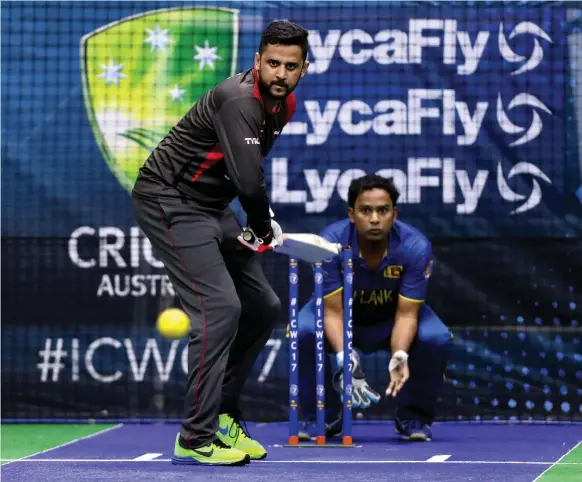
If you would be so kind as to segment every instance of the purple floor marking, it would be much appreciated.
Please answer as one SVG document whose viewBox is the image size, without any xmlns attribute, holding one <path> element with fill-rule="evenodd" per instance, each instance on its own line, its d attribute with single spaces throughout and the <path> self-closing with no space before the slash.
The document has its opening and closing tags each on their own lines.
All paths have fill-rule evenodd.
<svg viewBox="0 0 582 482">
<path fill-rule="evenodd" d="M 434 455 L 451 454 L 449 461 L 521 461 L 550 462 L 556 460 L 575 445 L 582 437 L 580 425 L 512 425 L 436 424 L 433 428 L 434 440 L 429 443 L 402 443 L 394 433 L 393 424 L 385 423 L 355 425 L 354 440 L 359 447 L 352 449 L 296 449 L 281 447 L 286 442 L 287 428 L 285 423 L 263 425 L 249 424 L 250 433 L 268 447 L 268 462 L 257 462 L 241 468 L 178 467 L 166 462 L 93 463 L 89 462 L 18 462 L 2 467 L 3 480 L 45 481 L 50 480 L 133 480 L 137 477 L 150 477 L 154 474 L 155 480 L 195 478 L 199 473 L 201 479 L 215 478 L 220 479 L 271 480 L 283 477 L 315 477 L 322 479 L 336 479 L 339 473 L 353 480 L 368 480 L 372 477 L 380 477 L 385 481 L 388 474 L 402 482 L 420 480 L 430 475 L 430 481 L 498 481 L 530 482 L 545 469 L 546 465 L 456 464 L 334 464 L 314 463 L 298 464 L 276 463 L 277 460 L 393 460 L 424 461 Z M 40 459 L 133 459 L 146 453 L 162 453 L 161 459 L 170 459 L 178 425 L 127 425 L 113 431 L 34 457 Z"/>
<path fill-rule="evenodd" d="M 436 454 L 453 454 L 450 460 L 523 461 L 555 461 L 582 438 L 582 428 L 578 425 L 503 425 L 437 424 L 433 426 L 433 441 L 429 443 L 409 443 L 400 441 L 394 431 L 393 424 L 385 423 L 355 425 L 354 430 L 354 441 L 359 447 L 351 449 L 340 448 L 336 449 L 326 448 L 297 449 L 272 446 L 286 444 L 287 426 L 283 423 L 259 425 L 249 423 L 248 427 L 252 436 L 268 447 L 270 460 L 313 459 L 337 459 L 348 457 L 352 460 L 425 460 Z M 110 432 L 38 456 L 37 458 L 81 459 L 86 458 L 125 459 L 134 458 L 146 453 L 163 453 L 162 458 L 170 458 L 178 425 L 154 425 L 127 425 Z"/>
<path fill-rule="evenodd" d="M 152 463 L 62 463 L 21 462 L 6 467 L 3 471 L 3 482 L 25 482 L 118 481 L 128 481 L 149 480 L 156 481 L 195 480 L 206 481 L 211 480 L 250 481 L 297 480 L 304 478 L 311 480 L 341 480 L 369 482 L 371 480 L 406 482 L 427 480 L 431 482 L 532 482 L 545 466 L 496 466 L 473 465 L 454 466 L 435 463 L 422 465 L 406 464 L 389 465 L 385 464 L 368 464 L 364 465 L 350 464 L 271 464 L 259 462 L 242 467 L 176 467 L 164 462 Z"/>
</svg>

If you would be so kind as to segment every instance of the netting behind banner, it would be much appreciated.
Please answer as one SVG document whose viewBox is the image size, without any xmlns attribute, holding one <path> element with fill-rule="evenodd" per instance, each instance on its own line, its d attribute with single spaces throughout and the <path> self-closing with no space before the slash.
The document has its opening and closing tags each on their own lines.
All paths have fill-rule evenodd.
<svg viewBox="0 0 582 482">
<path fill-rule="evenodd" d="M 581 6 L 573 2 L 230 2 L 203 2 L 81 2 L 9 2 L 2 9 L 2 413 L 3 419 L 176 419 L 181 416 L 186 375 L 186 340 L 168 341 L 157 335 L 154 322 L 160 310 L 179 303 L 161 265 L 134 221 L 129 194 L 139 167 L 166 133 L 208 89 L 225 78 L 251 67 L 262 31 L 273 19 L 292 19 L 310 30 L 309 71 L 297 89 L 297 111 L 264 163 L 272 208 L 285 231 L 318 232 L 327 224 L 347 216 L 346 193 L 351 179 L 373 171 L 393 178 L 401 193 L 399 219 L 420 229 L 432 240 L 435 264 L 427 302 L 456 335 L 439 408 L 440 420 L 582 420 L 582 334 L 582 162 L 580 158 Z M 265 253 L 261 264 L 284 306 L 274 330 L 249 379 L 242 402 L 247 418 L 260 421 L 285 420 L 288 411 L 287 258 Z M 364 356 L 364 368 L 372 384 L 381 392 L 387 383 L 388 352 Z M 300 304 L 307 302 L 314 283 L 309 265 L 300 265 Z M 365 418 L 391 418 L 394 404 L 388 400 L 361 414 Z"/>
</svg>

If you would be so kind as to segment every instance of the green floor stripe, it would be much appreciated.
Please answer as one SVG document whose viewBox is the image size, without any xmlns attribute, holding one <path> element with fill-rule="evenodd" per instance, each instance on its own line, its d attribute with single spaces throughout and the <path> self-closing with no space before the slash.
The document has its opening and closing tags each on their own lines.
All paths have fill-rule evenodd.
<svg viewBox="0 0 582 482">
<path fill-rule="evenodd" d="M 86 436 L 99 432 L 114 426 L 114 424 L 2 424 L 0 428 L 1 441 L 0 459 L 16 459 L 32 455 L 39 452 L 44 451 Z"/>
<path fill-rule="evenodd" d="M 582 481 L 582 465 L 561 465 L 568 463 L 575 463 L 582 464 L 582 443 L 579 443 L 576 447 L 569 452 L 564 457 L 560 459 L 558 464 L 554 465 L 546 472 L 542 476 L 535 481 L 537 482 L 578 482 Z"/>
</svg>

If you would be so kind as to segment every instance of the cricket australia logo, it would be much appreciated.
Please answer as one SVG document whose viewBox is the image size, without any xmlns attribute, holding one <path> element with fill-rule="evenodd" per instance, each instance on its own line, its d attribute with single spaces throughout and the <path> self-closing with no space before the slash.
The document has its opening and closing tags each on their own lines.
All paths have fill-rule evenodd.
<svg viewBox="0 0 582 482">
<path fill-rule="evenodd" d="M 526 201 L 521 205 L 510 212 L 511 215 L 523 213 L 536 207 L 541 202 L 542 196 L 542 189 L 537 179 L 540 179 L 551 185 L 551 181 L 543 171 L 533 164 L 526 162 L 520 162 L 513 166 L 509 172 L 507 178 L 510 179 L 518 175 L 527 175 L 531 177 L 532 187 L 530 194 L 528 196 L 515 192 L 508 184 L 504 176 L 501 162 L 499 161 L 497 169 L 497 184 L 501 197 L 506 201 L 511 202 Z"/>
<path fill-rule="evenodd" d="M 509 41 L 520 35 L 525 34 L 529 34 L 534 36 L 534 47 L 531 54 L 528 58 L 515 52 L 509 45 L 508 40 L 505 35 L 503 23 L 500 24 L 498 39 L 500 53 L 505 60 L 511 63 L 515 63 L 526 62 L 509 75 L 518 75 L 536 68 L 543 61 L 544 51 L 538 39 L 542 39 L 552 44 L 552 40 L 546 32 L 534 23 L 525 21 L 515 26 L 509 35 Z"/>
<path fill-rule="evenodd" d="M 119 182 L 128 191 L 132 190 L 139 169 L 150 153 L 194 103 L 208 90 L 237 72 L 239 17 L 238 10 L 207 7 L 200 8 L 187 7 L 156 10 L 125 18 L 102 27 L 81 38 L 81 63 L 84 100 L 94 135 L 104 158 Z"/>
<path fill-rule="evenodd" d="M 522 145 L 533 140 L 539 136 L 543 128 L 542 120 L 537 110 L 538 109 L 548 114 L 552 115 L 551 111 L 545 104 L 532 94 L 526 93 L 520 93 L 512 99 L 507 109 L 509 111 L 521 106 L 528 106 L 532 108 L 532 119 L 529 127 L 524 134 L 525 128 L 515 124 L 510 120 L 503 107 L 503 103 L 501 98 L 501 94 L 498 95 L 497 104 L 497 119 L 501 128 L 505 133 L 512 134 L 521 134 L 523 135 L 508 145 L 511 147 Z"/>
</svg>

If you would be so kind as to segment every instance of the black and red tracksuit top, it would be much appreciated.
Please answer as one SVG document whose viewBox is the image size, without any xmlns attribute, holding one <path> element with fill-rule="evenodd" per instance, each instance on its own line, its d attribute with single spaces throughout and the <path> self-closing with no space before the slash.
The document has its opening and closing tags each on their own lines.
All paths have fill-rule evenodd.
<svg viewBox="0 0 582 482">
<path fill-rule="evenodd" d="M 140 170 L 132 192 L 134 196 L 149 199 L 178 198 L 188 198 L 201 206 L 223 209 L 237 196 L 248 217 L 248 223 L 259 236 L 267 235 L 270 228 L 269 200 L 262 165 L 263 158 L 268 155 L 276 139 L 295 112 L 296 97 L 293 92 L 273 111 L 268 113 L 259 92 L 257 71 L 253 68 L 226 79 L 204 95 L 171 130 L 149 156 Z"/>
</svg>

